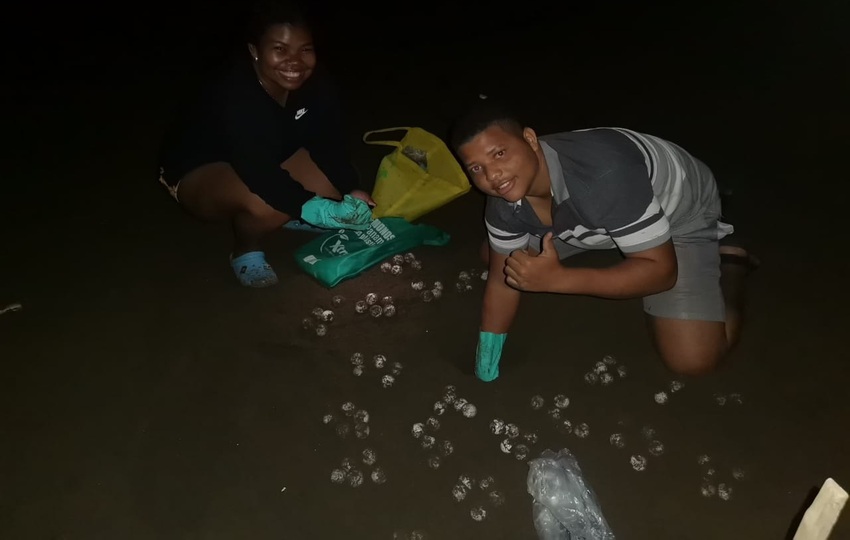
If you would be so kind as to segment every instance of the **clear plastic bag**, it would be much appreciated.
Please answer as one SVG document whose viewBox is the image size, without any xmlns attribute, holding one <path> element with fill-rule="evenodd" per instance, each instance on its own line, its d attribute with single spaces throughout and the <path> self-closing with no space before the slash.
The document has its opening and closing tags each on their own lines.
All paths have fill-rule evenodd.
<svg viewBox="0 0 850 540">
<path fill-rule="evenodd" d="M 527 490 L 534 499 L 533 512 L 534 525 L 540 540 L 614 540 L 614 536 L 602 513 L 594 493 L 586 483 L 577 461 L 568 449 L 563 449 L 557 453 L 547 449 L 537 458 L 529 462 L 529 472 L 527 480 Z"/>
<path fill-rule="evenodd" d="M 533 520 L 535 529 L 539 540 L 572 540 L 570 533 L 555 517 L 545 506 L 540 503 L 535 501 L 533 504 Z"/>
</svg>

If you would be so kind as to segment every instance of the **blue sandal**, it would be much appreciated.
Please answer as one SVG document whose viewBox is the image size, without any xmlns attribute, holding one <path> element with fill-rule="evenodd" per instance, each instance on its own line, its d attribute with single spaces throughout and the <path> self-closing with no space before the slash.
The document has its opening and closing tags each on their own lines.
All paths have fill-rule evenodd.
<svg viewBox="0 0 850 540">
<path fill-rule="evenodd" d="M 247 287 L 262 288 L 272 286 L 278 283 L 278 278 L 274 271 L 266 261 L 264 253 L 260 251 L 253 251 L 242 254 L 234 259 L 231 254 L 230 262 L 237 278 L 242 285 Z"/>
</svg>

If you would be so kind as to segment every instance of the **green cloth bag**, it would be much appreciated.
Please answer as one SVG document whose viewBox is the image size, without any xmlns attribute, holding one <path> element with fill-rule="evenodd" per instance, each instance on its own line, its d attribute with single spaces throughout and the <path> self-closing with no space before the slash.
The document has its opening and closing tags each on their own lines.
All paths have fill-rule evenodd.
<svg viewBox="0 0 850 540">
<path fill-rule="evenodd" d="M 318 236 L 297 250 L 294 255 L 298 266 L 326 287 L 332 288 L 343 281 L 356 276 L 396 254 L 408 251 L 421 245 L 436 246 L 445 246 L 450 240 L 450 234 L 430 225 L 409 223 L 404 218 L 392 217 L 385 217 L 373 220 L 369 228 L 361 231 L 343 229 Z"/>
</svg>

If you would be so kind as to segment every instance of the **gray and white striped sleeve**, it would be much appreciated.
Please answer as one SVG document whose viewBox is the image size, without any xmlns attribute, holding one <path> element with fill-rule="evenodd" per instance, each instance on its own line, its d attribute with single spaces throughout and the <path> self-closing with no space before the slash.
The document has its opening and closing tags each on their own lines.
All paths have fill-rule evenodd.
<svg viewBox="0 0 850 540">
<path fill-rule="evenodd" d="M 489 243 L 494 251 L 501 254 L 508 255 L 514 250 L 528 248 L 530 234 L 526 232 L 521 232 L 521 228 L 515 219 L 512 219 L 513 209 L 506 201 L 493 197 L 488 197 L 485 212 L 485 225 L 487 230 Z"/>
<path fill-rule="evenodd" d="M 670 223 L 654 195 L 642 215 L 632 222 L 618 228 L 609 230 L 610 235 L 618 247 L 625 253 L 635 253 L 659 246 L 671 238 Z"/>
</svg>

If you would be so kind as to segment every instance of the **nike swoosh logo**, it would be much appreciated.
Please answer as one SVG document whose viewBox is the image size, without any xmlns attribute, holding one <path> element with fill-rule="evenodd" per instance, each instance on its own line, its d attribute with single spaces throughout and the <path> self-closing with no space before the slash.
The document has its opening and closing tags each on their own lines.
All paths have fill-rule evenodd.
<svg viewBox="0 0 850 540">
<path fill-rule="evenodd" d="M 307 109 L 305 108 L 299 109 L 296 113 L 294 118 L 297 120 L 301 118 L 305 113 L 306 115 Z"/>
</svg>

